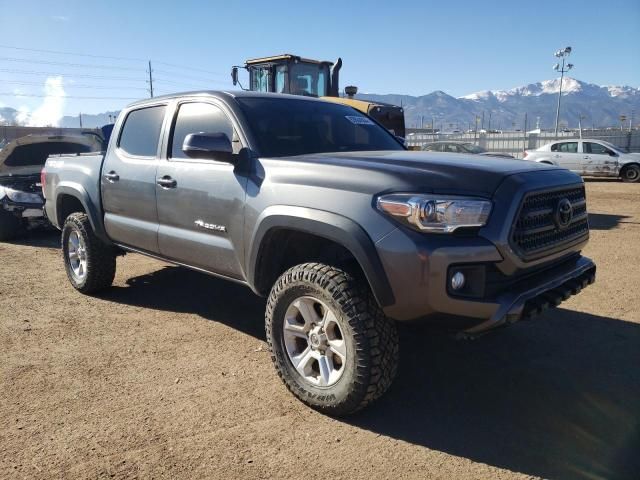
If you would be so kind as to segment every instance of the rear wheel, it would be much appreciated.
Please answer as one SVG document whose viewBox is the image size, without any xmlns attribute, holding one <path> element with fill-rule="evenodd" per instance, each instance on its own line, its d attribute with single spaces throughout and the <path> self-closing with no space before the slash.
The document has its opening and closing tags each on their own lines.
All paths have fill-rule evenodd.
<svg viewBox="0 0 640 480">
<path fill-rule="evenodd" d="M 115 275 L 116 265 L 116 257 L 114 249 L 100 240 L 93 231 L 87 215 L 83 213 L 73 213 L 66 219 L 62 231 L 62 250 L 67 276 L 74 288 L 83 293 L 88 294 L 93 293 L 108 287 L 112 284 Z"/>
<path fill-rule="evenodd" d="M 20 235 L 23 230 L 21 220 L 12 214 L 3 210 L 0 210 L 0 241 L 5 241 L 13 239 Z"/>
<path fill-rule="evenodd" d="M 621 173 L 621 177 L 624 182 L 633 183 L 640 182 L 640 165 L 634 165 L 630 165 L 624 168 Z"/>
<path fill-rule="evenodd" d="M 398 338 L 395 323 L 385 316 L 373 297 L 366 281 L 357 279 L 343 270 L 323 264 L 309 263 L 291 268 L 278 279 L 269 296 L 266 313 L 266 333 L 276 370 L 290 391 L 307 405 L 331 415 L 345 415 L 361 409 L 382 395 L 390 386 L 396 373 L 398 361 Z"/>
</svg>

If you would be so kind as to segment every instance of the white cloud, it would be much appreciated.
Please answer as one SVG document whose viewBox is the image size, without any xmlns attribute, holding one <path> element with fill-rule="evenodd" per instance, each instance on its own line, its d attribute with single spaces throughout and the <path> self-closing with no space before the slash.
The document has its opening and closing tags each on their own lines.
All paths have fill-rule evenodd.
<svg viewBox="0 0 640 480">
<path fill-rule="evenodd" d="M 45 82 L 44 89 L 45 96 L 41 104 L 32 111 L 26 107 L 20 107 L 15 120 L 27 126 L 57 126 L 63 116 L 66 94 L 64 90 L 62 75 L 53 77 L 48 77 Z"/>
<path fill-rule="evenodd" d="M 61 22 L 67 22 L 71 19 L 67 16 L 61 15 L 55 15 L 51 17 L 53 20 Z"/>
</svg>

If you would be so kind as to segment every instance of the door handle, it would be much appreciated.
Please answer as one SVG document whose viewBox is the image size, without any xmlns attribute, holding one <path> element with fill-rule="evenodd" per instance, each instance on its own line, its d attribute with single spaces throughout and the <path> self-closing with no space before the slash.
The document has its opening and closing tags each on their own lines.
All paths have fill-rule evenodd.
<svg viewBox="0 0 640 480">
<path fill-rule="evenodd" d="M 115 171 L 111 171 L 105 174 L 104 173 L 104 178 L 111 183 L 113 183 L 117 181 L 119 181 L 119 176 Z"/>
<path fill-rule="evenodd" d="M 583 159 L 590 159 L 590 156 L 584 156 Z"/>
<path fill-rule="evenodd" d="M 172 188 L 176 188 L 177 184 L 177 181 L 169 176 L 164 176 L 162 177 L 157 179 L 157 184 L 163 188 L 168 189 Z"/>
</svg>

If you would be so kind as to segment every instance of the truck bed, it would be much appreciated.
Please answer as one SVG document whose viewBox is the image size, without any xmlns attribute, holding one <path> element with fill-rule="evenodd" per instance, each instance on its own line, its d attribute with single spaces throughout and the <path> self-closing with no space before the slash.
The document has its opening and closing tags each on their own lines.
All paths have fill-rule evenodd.
<svg viewBox="0 0 640 480">
<path fill-rule="evenodd" d="M 79 186 L 85 193 L 84 203 L 85 208 L 92 208 L 99 209 L 100 203 L 100 188 L 101 170 L 105 152 L 92 152 L 72 155 L 50 155 L 45 163 L 46 183 L 42 186 L 45 198 L 53 198 L 53 191 L 62 192 L 66 186 Z M 55 227 L 61 229 L 61 222 L 55 204 L 51 202 L 46 202 L 45 207 L 48 218 Z"/>
</svg>

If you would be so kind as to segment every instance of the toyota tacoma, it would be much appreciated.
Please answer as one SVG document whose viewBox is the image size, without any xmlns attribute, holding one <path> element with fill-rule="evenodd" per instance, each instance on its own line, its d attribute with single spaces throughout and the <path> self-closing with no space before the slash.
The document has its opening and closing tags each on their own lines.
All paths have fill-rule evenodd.
<svg viewBox="0 0 640 480">
<path fill-rule="evenodd" d="M 61 231 L 64 266 L 71 285 L 86 295 L 110 287 L 116 270 L 116 256 L 136 252 L 237 282 L 266 297 L 266 336 L 275 369 L 291 392 L 306 404 L 331 415 L 352 414 L 382 395 L 390 386 L 398 366 L 397 322 L 439 318 L 475 334 L 537 314 L 546 307 L 554 306 L 594 281 L 596 265 L 580 253 L 589 236 L 584 184 L 578 175 L 554 166 L 496 158 L 409 151 L 373 119 L 348 106 L 310 98 L 254 92 L 195 92 L 154 98 L 131 104 L 120 113 L 105 155 L 72 155 L 49 158 L 42 173 L 47 216 Z"/>
</svg>

